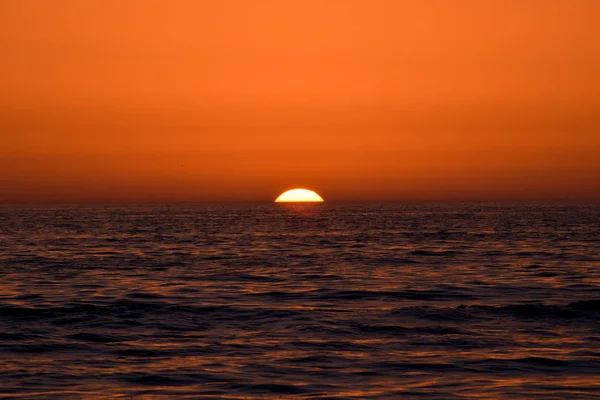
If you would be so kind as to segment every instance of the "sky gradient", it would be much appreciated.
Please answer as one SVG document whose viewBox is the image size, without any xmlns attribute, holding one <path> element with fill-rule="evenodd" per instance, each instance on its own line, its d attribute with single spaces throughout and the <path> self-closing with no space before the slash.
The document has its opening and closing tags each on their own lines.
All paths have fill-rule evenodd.
<svg viewBox="0 0 600 400">
<path fill-rule="evenodd" d="M 287 188 L 302 187 L 313 189 L 327 200 L 600 200 L 600 2 L 594 0 L 412 1 L 388 0 L 187 1 L 125 0 L 2 0 L 0 10 L 0 203 L 163 201 L 238 201 L 272 200 Z"/>
</svg>

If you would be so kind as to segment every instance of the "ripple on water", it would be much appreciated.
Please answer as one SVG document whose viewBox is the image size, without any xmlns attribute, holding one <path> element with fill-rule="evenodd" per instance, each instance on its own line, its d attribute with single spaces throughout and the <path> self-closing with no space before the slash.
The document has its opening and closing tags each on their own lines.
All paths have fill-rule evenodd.
<svg viewBox="0 0 600 400">
<path fill-rule="evenodd" d="M 175 398 L 437 398 L 594 398 L 600 394 L 597 378 L 600 374 L 600 251 L 598 206 L 531 204 L 327 203 L 317 212 L 299 216 L 268 204 L 215 204 L 10 207 L 0 208 L 0 397 L 47 398 Z"/>
</svg>

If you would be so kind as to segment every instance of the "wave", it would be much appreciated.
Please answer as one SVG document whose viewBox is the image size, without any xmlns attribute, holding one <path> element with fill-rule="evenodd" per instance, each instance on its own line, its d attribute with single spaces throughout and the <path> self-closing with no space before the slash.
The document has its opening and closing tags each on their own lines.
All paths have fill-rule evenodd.
<svg viewBox="0 0 600 400">
<path fill-rule="evenodd" d="M 441 290 L 370 291 L 352 290 L 339 291 L 335 290 L 317 290 L 303 293 L 290 293 L 275 291 L 247 295 L 251 297 L 268 298 L 276 302 L 259 305 L 236 306 L 230 305 L 193 305 L 177 304 L 164 300 L 162 296 L 131 295 L 132 299 L 120 299 L 97 304 L 76 304 L 57 307 L 30 307 L 11 304 L 0 304 L 0 318 L 22 320 L 35 320 L 54 319 L 57 324 L 75 323 L 89 320 L 89 318 L 118 316 L 124 319 L 133 319 L 156 315 L 189 314 L 214 318 L 234 319 L 239 318 L 280 320 L 306 318 L 311 315 L 310 309 L 274 307 L 280 300 L 296 300 L 303 302 L 307 300 L 320 301 L 324 300 L 333 301 L 341 300 L 362 301 L 396 299 L 432 301 L 443 300 L 463 300 L 472 296 L 460 293 L 451 293 Z M 482 317 L 486 315 L 498 317 L 505 316 L 520 318 L 557 318 L 561 319 L 597 317 L 600 312 L 600 299 L 588 299 L 571 302 L 563 305 L 538 303 L 497 305 L 473 304 L 465 304 L 454 307 L 414 306 L 396 307 L 383 314 L 389 317 L 397 316 L 416 317 L 423 319 L 456 322 Z M 343 310 L 319 306 L 315 308 L 324 312 L 338 312 Z"/>
<path fill-rule="evenodd" d="M 320 289 L 310 293 L 321 300 L 335 300 L 339 299 L 352 300 L 383 300 L 388 299 L 433 301 L 450 300 L 466 300 L 475 299 L 475 296 L 465 293 L 447 290 L 421 290 L 413 289 L 394 291 L 380 291 L 358 290 L 338 290 Z"/>
</svg>

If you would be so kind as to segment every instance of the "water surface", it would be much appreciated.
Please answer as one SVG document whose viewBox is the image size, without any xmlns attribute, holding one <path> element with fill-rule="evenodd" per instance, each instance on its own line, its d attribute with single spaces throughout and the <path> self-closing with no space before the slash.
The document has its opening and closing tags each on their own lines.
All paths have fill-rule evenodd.
<svg viewBox="0 0 600 400">
<path fill-rule="evenodd" d="M 0 397 L 102 398 L 111 397 L 158 398 L 390 398 L 599 398 L 600 392 L 600 209 L 597 205 L 381 203 L 326 203 L 294 207 L 277 204 L 120 205 L 100 206 L 5 206 L 0 209 Z"/>
</svg>

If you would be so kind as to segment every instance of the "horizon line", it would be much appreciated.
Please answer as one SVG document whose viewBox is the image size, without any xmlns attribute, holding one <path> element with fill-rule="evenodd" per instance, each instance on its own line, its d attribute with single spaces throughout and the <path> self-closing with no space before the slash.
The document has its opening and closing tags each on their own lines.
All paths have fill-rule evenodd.
<svg viewBox="0 0 600 400">
<path fill-rule="evenodd" d="M 535 198 L 527 199 L 520 199 L 517 198 L 513 199 L 336 199 L 309 203 L 321 205 L 328 203 L 489 203 L 512 204 L 516 203 L 525 204 L 600 204 L 600 199 L 594 198 L 552 199 Z M 267 204 L 282 205 L 272 200 L 166 200 L 160 200 L 154 201 L 150 200 L 136 201 L 123 200 L 109 201 L 36 201 L 14 202 L 0 202 L 0 207 L 21 206 L 75 206 L 79 205 L 83 206 L 88 205 L 172 205 L 195 204 Z"/>
</svg>

